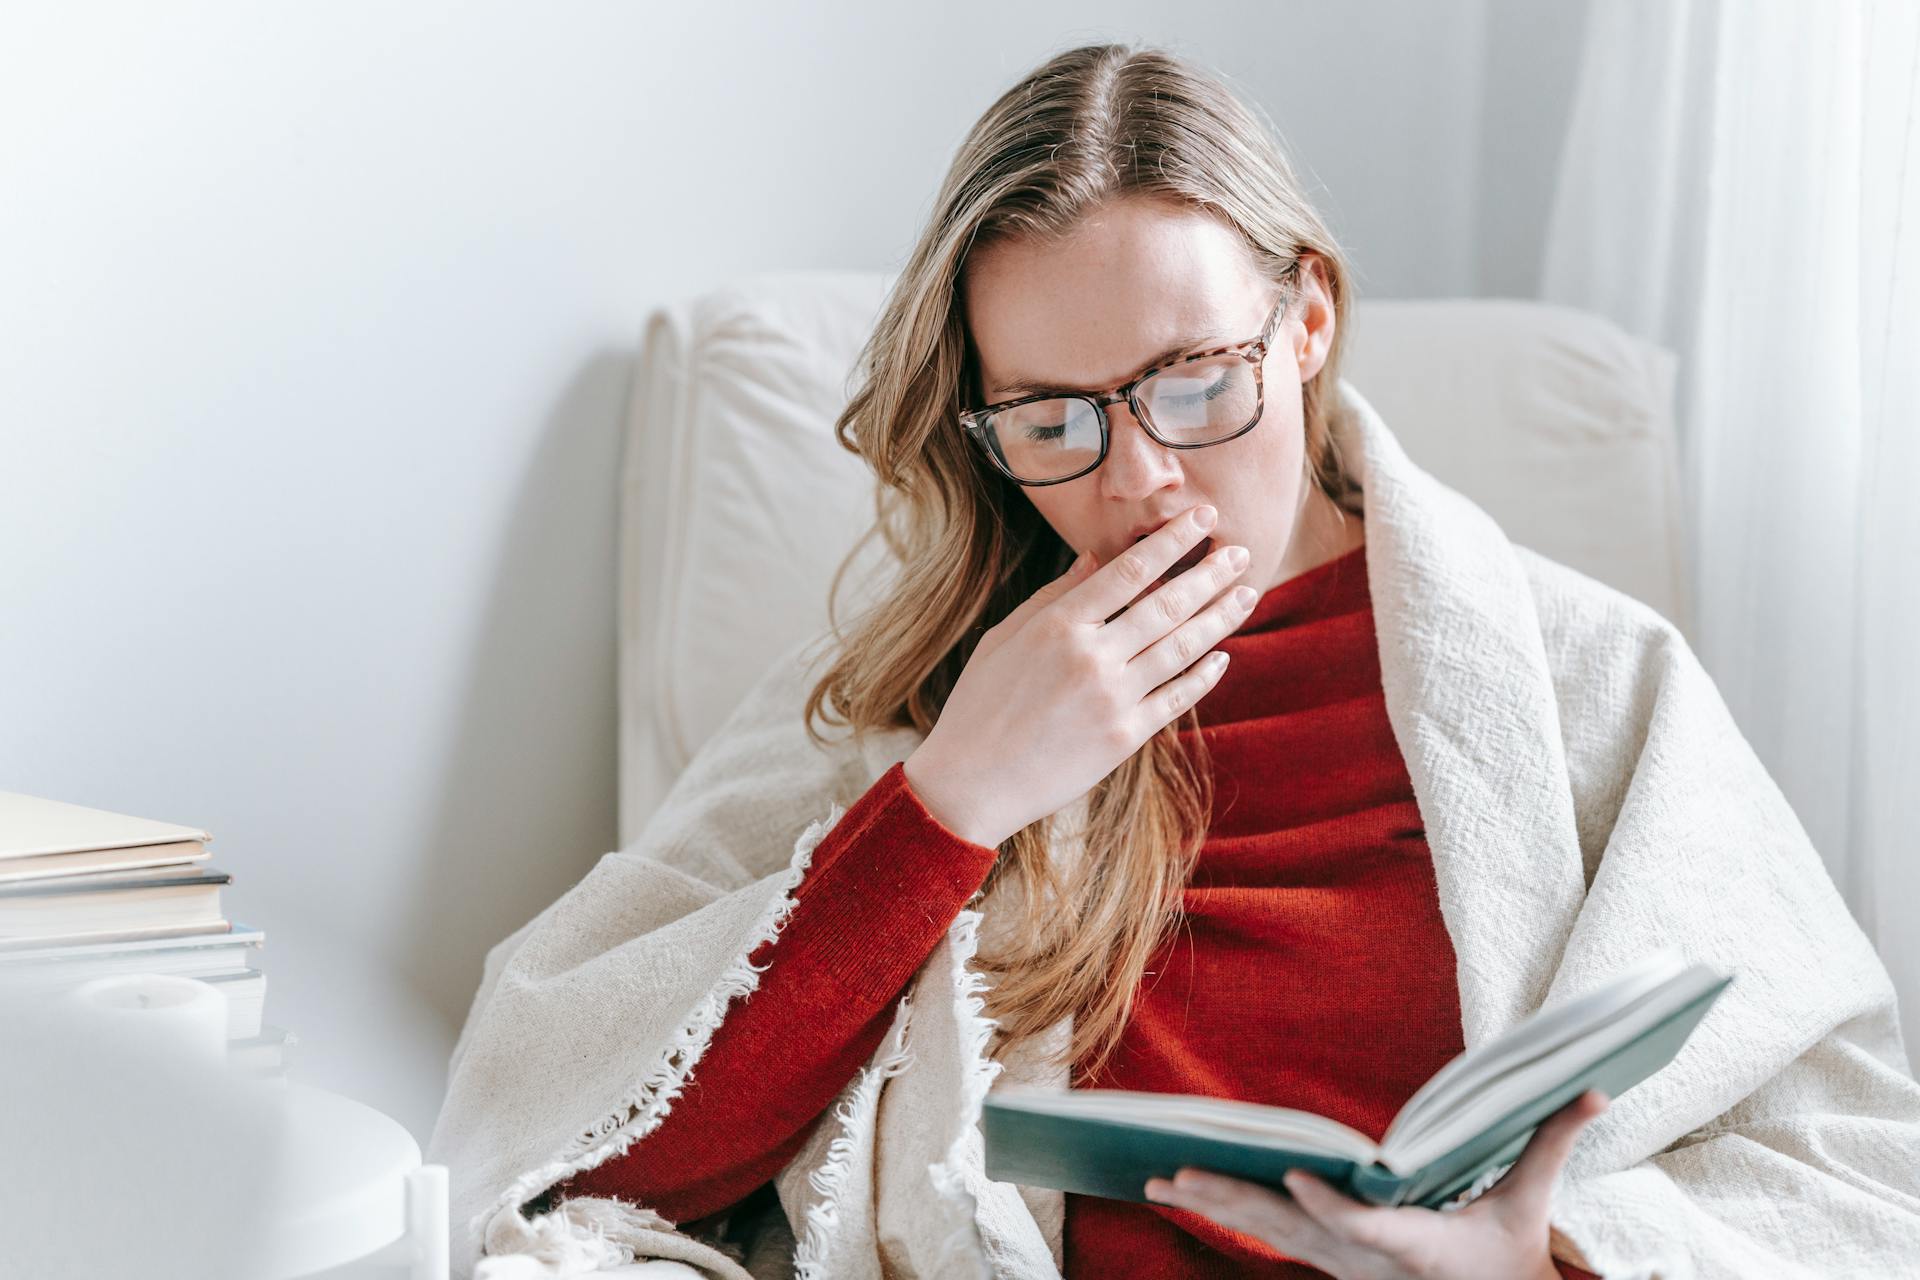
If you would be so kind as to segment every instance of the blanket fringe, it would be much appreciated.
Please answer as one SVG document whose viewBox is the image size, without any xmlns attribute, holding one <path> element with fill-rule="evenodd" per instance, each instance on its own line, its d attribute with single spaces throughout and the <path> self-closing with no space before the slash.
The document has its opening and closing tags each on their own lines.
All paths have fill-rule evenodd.
<svg viewBox="0 0 1920 1280">
<path fill-rule="evenodd" d="M 982 914 L 977 910 L 964 910 L 957 916 L 953 930 L 956 1022 L 961 1028 L 966 1059 L 961 1089 L 961 1125 L 945 1159 L 929 1168 L 929 1177 L 936 1191 L 963 1210 L 942 1246 L 937 1275 L 963 1275 L 970 1267 L 983 1277 L 990 1275 L 977 1221 L 978 1203 L 967 1187 L 964 1172 L 970 1166 L 971 1144 L 977 1142 L 985 1097 L 1003 1066 L 986 1052 L 997 1023 L 984 1015 L 986 976 L 969 967 L 978 950 Z"/>
<path fill-rule="evenodd" d="M 671 1230 L 670 1224 L 650 1210 L 598 1199 L 568 1203 L 564 1208 L 512 1225 L 514 1238 L 495 1242 L 514 1250 L 510 1255 L 481 1258 L 475 1272 L 475 1280 L 515 1280 L 519 1277 L 575 1276 L 634 1261 L 634 1250 L 612 1238 L 632 1231 Z"/>
<path fill-rule="evenodd" d="M 811 823 L 797 840 L 791 861 L 779 884 L 776 895 L 763 912 L 748 940 L 677 1030 L 659 1061 L 629 1088 L 618 1109 L 603 1116 L 567 1144 L 551 1161 L 520 1176 L 487 1208 L 470 1220 L 468 1231 L 484 1231 L 487 1222 L 503 1211 L 518 1215 L 521 1206 L 546 1188 L 622 1154 L 632 1144 L 659 1126 L 705 1051 L 731 1002 L 754 991 L 765 966 L 753 965 L 748 958 L 761 946 L 776 939 L 796 905 L 793 894 L 803 880 L 815 849 L 844 816 L 844 807 L 834 803 L 826 817 Z"/>
<path fill-rule="evenodd" d="M 903 1072 L 912 1062 L 912 1053 L 905 1047 L 912 1016 L 911 999 L 904 996 L 899 1002 L 890 1032 L 878 1059 L 863 1069 L 833 1114 L 841 1133 L 830 1142 L 823 1163 L 808 1175 L 808 1184 L 819 1197 L 806 1211 L 804 1230 L 793 1257 L 794 1280 L 832 1280 L 831 1251 L 833 1229 L 838 1225 L 841 1201 L 848 1192 L 859 1147 L 853 1131 L 862 1113 L 873 1110 L 885 1081 Z"/>
</svg>

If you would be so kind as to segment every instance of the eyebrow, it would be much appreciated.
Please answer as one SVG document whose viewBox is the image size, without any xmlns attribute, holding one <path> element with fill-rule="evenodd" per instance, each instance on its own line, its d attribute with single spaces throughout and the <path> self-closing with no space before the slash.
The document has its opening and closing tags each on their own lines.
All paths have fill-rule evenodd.
<svg viewBox="0 0 1920 1280">
<path fill-rule="evenodd" d="M 1108 387 L 1070 386 L 1035 378 L 1023 376 L 1006 383 L 996 383 L 1000 395 L 1006 399 L 1039 392 L 1092 393 L 1105 391 Z M 1136 369 L 1134 377 L 1141 371 L 1181 356 L 1202 345 L 1221 345 L 1226 341 L 1213 334 L 1182 337 Z"/>
</svg>

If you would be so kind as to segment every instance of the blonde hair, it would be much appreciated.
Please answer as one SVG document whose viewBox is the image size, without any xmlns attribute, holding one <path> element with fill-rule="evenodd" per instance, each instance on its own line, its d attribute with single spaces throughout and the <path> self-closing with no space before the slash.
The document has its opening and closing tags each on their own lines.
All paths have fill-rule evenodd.
<svg viewBox="0 0 1920 1280">
<path fill-rule="evenodd" d="M 1098 205 L 1121 196 L 1152 197 L 1207 211 L 1241 233 L 1259 270 L 1284 289 L 1294 287 L 1303 257 L 1318 256 L 1335 314 L 1333 342 L 1323 365 L 1302 388 L 1307 465 L 1316 484 L 1342 507 L 1354 505 L 1325 420 L 1339 374 L 1349 301 L 1348 272 L 1340 249 L 1301 191 L 1273 131 L 1220 80 L 1165 51 L 1109 44 L 1076 48 L 1051 58 L 1002 95 L 969 131 L 940 187 L 933 213 L 891 291 L 858 365 L 859 385 L 836 425 L 836 438 L 877 474 L 876 522 L 835 576 L 829 605 L 868 538 L 880 536 L 900 566 L 886 596 L 859 616 L 849 635 L 834 620 L 835 657 L 806 702 L 807 733 L 820 743 L 815 718 L 861 730 L 903 726 L 930 731 L 981 633 L 1065 570 L 1074 554 L 1012 483 L 991 468 L 955 423 L 963 397 L 976 392 L 977 371 L 961 307 L 960 278 L 968 252 L 1004 238 L 1058 238 Z M 1177 735 L 1199 725 L 1191 708 L 1091 789 L 1084 835 L 1087 856 L 1065 869 L 1050 860 L 1048 822 L 1036 822 L 1005 840 L 987 885 L 1004 881 L 1027 916 L 1004 947 L 975 961 L 991 982 L 985 1010 L 998 1024 L 995 1053 L 1072 1015 L 1071 1060 L 1098 1067 L 1119 1041 L 1146 965 L 1179 923 L 1180 896 L 1210 819 L 1213 781 L 1199 733 L 1191 732 L 1192 757 Z"/>
</svg>

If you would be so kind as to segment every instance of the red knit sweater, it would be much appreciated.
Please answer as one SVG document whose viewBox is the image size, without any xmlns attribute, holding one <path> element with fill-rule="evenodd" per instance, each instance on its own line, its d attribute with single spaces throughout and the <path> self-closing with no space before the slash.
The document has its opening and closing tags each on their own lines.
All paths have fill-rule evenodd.
<svg viewBox="0 0 1920 1280">
<path fill-rule="evenodd" d="M 1224 647 L 1234 659 L 1198 711 L 1216 782 L 1211 826 L 1184 896 L 1186 924 L 1150 964 L 1121 1045 L 1099 1072 L 1073 1071 L 1073 1085 L 1205 1094 L 1295 1107 L 1323 1114 L 1377 1138 L 1412 1092 L 1462 1048 L 1454 954 L 1439 911 L 1430 856 L 1410 782 L 1385 714 L 1363 547 L 1272 588 Z M 684 1223 L 734 1205 L 788 1164 L 843 1085 L 879 1046 L 900 991 L 986 877 L 996 851 L 960 839 L 931 817 L 896 764 L 874 783 L 816 850 L 782 935 L 751 958 L 767 966 L 756 992 L 732 1009 L 661 1127 L 619 1157 L 563 1183 L 557 1193 L 626 1197 Z M 1068 1195 L 1064 1244 L 1068 1277 L 1321 1277 L 1261 1242 L 1176 1208 Z"/>
</svg>

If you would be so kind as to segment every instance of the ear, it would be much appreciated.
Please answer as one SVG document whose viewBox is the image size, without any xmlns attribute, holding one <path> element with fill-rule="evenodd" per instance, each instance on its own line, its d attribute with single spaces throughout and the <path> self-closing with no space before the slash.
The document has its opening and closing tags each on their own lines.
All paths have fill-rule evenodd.
<svg viewBox="0 0 1920 1280">
<path fill-rule="evenodd" d="M 1314 252 L 1300 256 L 1300 268 L 1293 283 L 1294 299 L 1289 309 L 1284 331 L 1294 351 L 1301 382 L 1308 382 L 1324 366 L 1334 338 L 1336 317 L 1331 286 L 1324 257 Z"/>
</svg>

